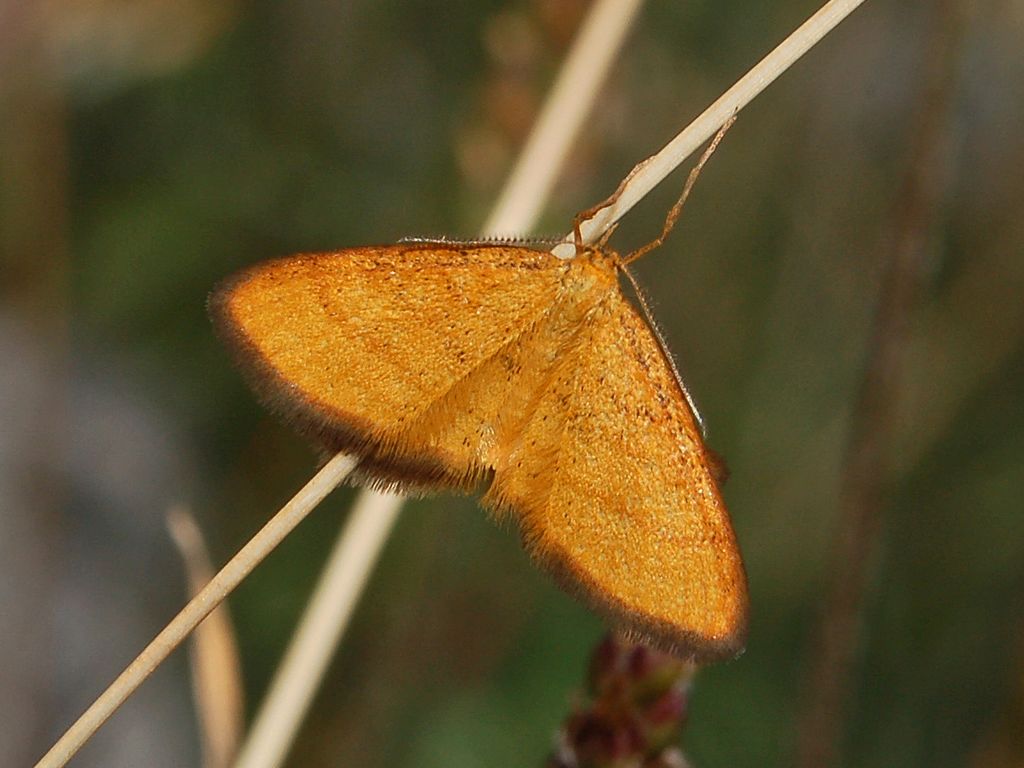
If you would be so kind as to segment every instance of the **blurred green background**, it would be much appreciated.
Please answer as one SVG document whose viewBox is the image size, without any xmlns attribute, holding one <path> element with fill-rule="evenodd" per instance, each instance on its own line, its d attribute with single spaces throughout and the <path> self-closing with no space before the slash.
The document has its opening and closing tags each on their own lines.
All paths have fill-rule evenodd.
<svg viewBox="0 0 1024 768">
<path fill-rule="evenodd" d="M 218 278 L 270 256 L 436 235 L 471 238 L 483 222 L 586 8 L 585 0 L 375 0 L 205 3 L 200 0 L 22 2 L 0 1 L 0 634 L 0 764 L 33 762 L 174 613 L 186 596 L 182 568 L 162 522 L 172 501 L 193 507 L 217 562 L 225 561 L 316 468 L 315 453 L 257 406 L 210 331 L 203 302 Z M 895 411 L 877 542 L 868 559 L 869 584 L 845 721 L 844 765 L 1019 766 L 1023 747 L 1024 425 L 1024 10 L 1019 2 L 977 2 L 950 32 L 937 22 L 938 5 L 872 0 L 744 112 L 703 175 L 668 243 L 636 268 L 732 476 L 724 490 L 745 555 L 754 605 L 747 653 L 699 674 L 684 745 L 696 766 L 791 765 L 817 618 L 833 569 L 844 450 L 857 420 L 852 409 L 871 347 L 871 323 L 911 164 L 935 35 L 952 34 L 938 120 L 941 151 L 927 175 L 933 202 L 919 257 L 922 287 L 912 305 L 893 397 Z M 493 526 L 472 499 L 444 496 L 409 503 L 290 758 L 293 766 L 538 766 L 572 703 L 602 624 L 532 568 L 513 531 Z M 816 8 L 815 1 L 671 1 L 645 6 L 543 218 L 539 234 L 563 234 L 575 212 L 605 197 L 634 163 L 656 150 Z M 302 525 L 232 597 L 250 712 L 257 704 L 355 492 L 345 488 Z M 199 755 L 185 656 L 177 654 L 110 721 L 73 765 L 196 766 Z M 625 251 L 653 237 L 683 181 L 678 173 L 625 220 L 612 243 Z"/>
</svg>

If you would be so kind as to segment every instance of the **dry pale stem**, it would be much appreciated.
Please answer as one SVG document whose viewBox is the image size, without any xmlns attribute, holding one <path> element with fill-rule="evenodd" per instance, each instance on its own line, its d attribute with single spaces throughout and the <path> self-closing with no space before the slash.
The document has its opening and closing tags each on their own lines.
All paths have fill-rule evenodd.
<svg viewBox="0 0 1024 768">
<path fill-rule="evenodd" d="M 366 581 L 398 514 L 402 501 L 398 495 L 363 493 L 356 502 L 346 526 L 338 538 L 313 595 L 248 736 L 235 764 L 236 768 L 278 765 L 283 761 L 355 608 Z"/>
<path fill-rule="evenodd" d="M 37 764 L 37 768 L 63 766 L 91 735 L 191 631 L 208 614 L 289 531 L 352 470 L 353 460 L 339 454 L 332 459 L 217 575 L 150 644 Z M 819 11 L 683 131 L 663 151 L 638 165 L 624 184 L 614 202 L 582 225 L 585 242 L 595 242 L 600 236 L 732 116 L 856 8 L 864 0 L 832 0 Z M 531 142 L 565 144 L 561 150 L 537 149 L 546 164 L 560 165 L 572 139 L 554 117 L 550 121 L 550 135 L 531 136 Z M 517 221 L 503 210 L 494 212 L 488 223 L 488 234 L 500 229 L 526 231 L 531 223 L 525 219 Z M 623 36 L 635 11 L 625 0 L 608 0 L 594 7 L 613 16 L 609 6 L 618 6 Z M 380 496 L 368 498 L 363 506 L 366 516 L 385 516 L 391 502 Z M 581 59 L 599 70 L 615 57 L 608 51 Z M 605 46 L 612 37 L 594 20 L 590 39 Z M 558 106 L 549 111 L 568 124 L 581 124 L 582 115 L 573 116 Z M 502 203 L 527 215 L 531 206 L 522 205 L 520 195 L 510 195 Z M 368 571 L 377 559 L 374 552 L 362 566 Z M 575 107 L 585 113 L 590 106 L 581 102 Z M 597 89 L 596 81 L 589 98 L 593 99 Z M 386 531 L 380 536 L 380 547 L 386 538 Z M 358 600 L 358 588 L 351 601 Z"/>
<path fill-rule="evenodd" d="M 600 83 L 627 32 L 636 10 L 634 0 L 604 0 L 596 4 L 582 29 L 515 170 L 483 230 L 484 236 L 528 231 L 540 211 L 578 129 L 600 87 Z M 594 241 L 757 94 L 854 10 L 864 0 L 831 0 L 658 154 L 636 167 L 617 193 L 615 203 L 584 224 L 586 241 Z M 291 742 L 298 718 L 274 718 L 265 713 L 282 711 L 286 699 L 304 712 L 322 673 L 303 670 L 301 661 L 296 661 L 292 670 L 287 663 L 275 680 L 244 748 L 244 768 L 268 768 L 279 764 Z M 320 641 L 332 649 L 309 654 L 309 666 L 326 664 L 345 627 L 331 627 L 316 616 L 311 605 L 301 623 L 314 622 L 324 627 Z M 368 490 L 361 495 L 357 509 L 359 514 L 393 521 L 397 512 L 391 500 Z M 300 695 L 296 686 L 286 678 L 296 675 L 311 687 Z M 372 568 L 376 561 L 376 552 L 359 560 L 358 567 Z M 386 533 L 375 541 L 379 551 L 386 539 Z M 257 751 L 248 745 L 257 741 L 266 747 Z M 353 579 L 365 584 L 365 575 L 353 575 Z M 293 658 L 296 640 L 285 656 Z M 354 603 L 360 597 L 357 591 L 348 596 Z M 354 519 L 350 525 L 355 529 L 363 525 Z M 275 735 L 264 734 L 264 729 L 278 731 Z M 296 638 L 306 633 L 300 626 Z"/>
<path fill-rule="evenodd" d="M 249 573 L 278 544 L 301 522 L 310 511 L 350 473 L 355 463 L 354 459 L 339 454 L 325 465 L 218 573 L 156 637 L 69 729 L 37 764 L 37 768 L 54 768 L 64 765 L 120 705 L 149 675 Z"/>
<path fill-rule="evenodd" d="M 563 65 L 527 142 L 492 212 L 482 230 L 483 236 L 518 235 L 531 230 L 546 201 L 582 124 L 592 107 L 641 4 L 641 0 L 599 0 L 589 13 Z"/>
<path fill-rule="evenodd" d="M 605 232 L 702 144 L 713 136 L 729 118 L 737 113 L 859 6 L 865 0 L 830 0 L 711 105 L 659 152 L 637 164 L 615 192 L 580 228 L 584 244 L 597 242 Z M 572 232 L 552 251 L 559 257 L 570 258 L 575 254 Z"/>
<path fill-rule="evenodd" d="M 362 491 L 295 634 L 240 753 L 236 768 L 268 768 L 281 764 L 338 643 L 403 503 L 399 497 L 366 490 Z M 581 126 L 596 99 L 602 83 L 629 29 L 641 0 L 601 0 L 590 10 L 522 153 L 482 232 L 483 236 L 526 232 L 532 229 Z"/>
<path fill-rule="evenodd" d="M 202 747 L 202 765 L 206 768 L 225 768 L 233 759 L 243 732 L 244 718 L 244 701 L 240 659 L 234 631 L 227 605 L 222 602 L 197 628 L 192 639 L 190 654 L 193 688 Z M 191 596 L 197 595 L 215 574 L 200 528 L 189 510 L 181 506 L 174 506 L 167 512 L 167 527 L 182 557 Z"/>
</svg>

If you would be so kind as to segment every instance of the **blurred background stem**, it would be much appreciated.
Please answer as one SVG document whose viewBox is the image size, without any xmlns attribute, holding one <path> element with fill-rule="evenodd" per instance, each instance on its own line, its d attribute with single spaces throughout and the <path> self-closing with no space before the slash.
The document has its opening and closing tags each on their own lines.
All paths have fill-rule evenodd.
<svg viewBox="0 0 1024 768">
<path fill-rule="evenodd" d="M 0 400 L 0 427 L 16 450 L 0 451 L 0 503 L 4 519 L 0 526 L 0 558 L 6 565 L 5 581 L 18 591 L 18 599 L 0 600 L 4 623 L 26 627 L 17 644 L 20 654 L 0 653 L 0 687 L 8 701 L 0 701 L 0 716 L 7 736 L 0 736 L 0 751 L 14 764 L 28 764 L 35 755 L 35 743 L 49 730 L 46 715 L 53 705 L 54 679 L 50 651 L 51 613 L 39 611 L 39 606 L 54 603 L 54 564 L 60 560 L 66 499 L 65 477 L 69 352 L 68 139 L 65 91 L 45 51 L 44 13 L 40 3 L 0 0 L 0 291 L 0 334 L 3 338 L 2 376 L 7 400 Z M 21 349 L 14 339 L 25 340 Z"/>
<path fill-rule="evenodd" d="M 798 767 L 815 768 L 840 764 L 845 720 L 854 693 L 853 670 L 863 638 L 862 619 L 866 602 L 878 578 L 874 566 L 884 527 L 884 514 L 893 477 L 891 449 L 902 368 L 912 318 L 933 268 L 933 232 L 944 205 L 950 179 L 952 112 L 957 93 L 955 82 L 967 21 L 963 0 L 942 0 L 933 5 L 931 34 L 922 60 L 920 98 L 907 133 L 907 169 L 890 214 L 890 228 L 879 251 L 884 265 L 862 379 L 850 418 L 850 430 L 842 472 L 838 519 L 832 547 L 829 589 L 808 655 L 809 675 L 798 728 Z"/>
<path fill-rule="evenodd" d="M 420 235 L 476 236 L 531 129 L 591 0 L 465 0 L 439 9 L 430 0 L 249 0 L 88 0 L 46 3 L 0 0 L 0 721 L 0 758 L 21 766 L 36 758 L 181 604 L 181 568 L 163 528 L 170 501 L 193 498 L 215 562 L 223 562 L 265 519 L 284 489 L 300 486 L 311 466 L 310 448 L 256 404 L 211 334 L 203 302 L 218 279 L 260 259 Z M 881 233 L 894 233 L 897 191 L 905 171 L 939 4 L 872 2 L 745 111 L 702 179 L 667 247 L 638 263 L 639 278 L 733 475 L 725 491 L 750 576 L 753 615 L 748 650 L 737 662 L 702 670 L 684 737 L 696 765 L 741 768 L 794 764 L 801 671 L 810 692 L 810 626 L 835 569 L 839 485 L 884 265 Z M 935 248 L 901 353 L 878 536 L 865 566 L 867 583 L 884 566 L 884 589 L 867 589 L 857 623 L 871 635 L 853 654 L 839 741 L 850 765 L 996 768 L 1021 764 L 1020 635 L 1024 610 L 1024 301 L 1024 100 L 1021 3 L 975 2 L 947 125 L 958 163 L 929 235 Z M 535 766 L 579 679 L 578 664 L 602 629 L 600 621 L 533 568 L 513 532 L 493 525 L 470 498 L 443 496 L 408 503 L 297 739 L 290 762 L 305 766 L 456 768 Z M 535 231 L 554 236 L 788 34 L 818 2 L 648 3 L 576 142 Z M 342 488 L 259 568 L 232 599 L 246 687 L 258 702 L 285 645 L 356 492 Z M 200 764 L 185 654 L 172 657 L 74 760 L 78 766 Z M 670 179 L 623 219 L 613 244 L 623 252 L 650 240 L 679 189 Z"/>
<path fill-rule="evenodd" d="M 284 760 L 340 641 L 362 592 L 398 517 L 403 501 L 402 497 L 365 488 L 361 491 L 331 555 L 239 753 L 236 768 L 274 768 Z M 603 82 L 625 40 L 642 0 L 600 0 L 589 10 L 535 126 L 495 206 L 484 225 L 482 237 L 493 237 L 509 231 L 521 235 L 532 231 L 577 136 L 578 130 L 598 99 Z"/>
</svg>

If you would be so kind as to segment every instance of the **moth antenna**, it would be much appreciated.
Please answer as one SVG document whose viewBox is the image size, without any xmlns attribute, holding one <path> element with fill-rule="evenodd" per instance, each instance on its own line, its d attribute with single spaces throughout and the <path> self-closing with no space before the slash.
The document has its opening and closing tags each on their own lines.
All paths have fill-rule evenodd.
<svg viewBox="0 0 1024 768">
<path fill-rule="evenodd" d="M 736 120 L 735 114 L 724 123 L 689 174 L 681 195 L 669 211 L 666 217 L 661 234 L 656 239 L 626 255 L 622 263 L 626 265 L 640 258 L 649 252 L 661 246 L 673 228 L 692 189 L 704 166 L 716 150 L 720 142 Z"/>
<path fill-rule="evenodd" d="M 624 265 L 620 265 L 620 269 L 632 286 L 636 297 L 647 323 L 655 338 L 663 357 L 668 365 L 676 382 L 684 396 L 694 417 L 703 438 L 707 438 L 706 425 L 693 397 L 684 382 L 676 363 L 654 318 L 645 295 L 634 276 Z"/>
</svg>

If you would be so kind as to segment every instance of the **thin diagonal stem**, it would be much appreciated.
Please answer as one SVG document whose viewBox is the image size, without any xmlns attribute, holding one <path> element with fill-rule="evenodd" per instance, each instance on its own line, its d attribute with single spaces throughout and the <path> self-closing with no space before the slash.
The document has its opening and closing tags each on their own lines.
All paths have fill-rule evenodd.
<svg viewBox="0 0 1024 768">
<path fill-rule="evenodd" d="M 519 235 L 531 229 L 549 197 L 569 149 L 573 144 L 584 120 L 589 113 L 640 7 L 642 0 L 599 0 L 589 13 L 563 65 L 527 142 L 491 214 L 484 225 L 482 234 L 486 237 L 511 234 Z"/>
<path fill-rule="evenodd" d="M 326 464 L 217 574 L 156 637 L 37 763 L 36 768 L 58 768 L 66 763 L 139 685 L 145 680 L 209 613 L 213 611 L 251 571 L 271 551 L 350 473 L 356 462 L 352 458 L 339 454 Z"/>
<path fill-rule="evenodd" d="M 529 231 L 575 136 L 567 127 L 578 128 L 596 95 L 601 81 L 597 74 L 605 74 L 637 11 L 633 0 L 602 0 L 595 5 L 567 59 L 566 69 L 560 76 L 498 204 L 482 230 L 485 236 Z M 624 213 L 758 93 L 857 7 L 864 0 L 832 0 L 724 95 L 656 157 L 642 163 L 620 187 L 620 200 L 586 223 L 589 243 L 598 238 Z M 300 677 L 312 685 L 300 695 L 289 690 L 301 674 L 293 670 L 285 677 L 283 668 L 272 684 L 249 739 L 272 745 L 260 751 L 243 747 L 243 758 L 235 768 L 272 768 L 284 757 L 298 721 L 275 725 L 274 719 L 262 713 L 277 710 L 285 698 L 303 702 L 312 696 L 320 675 L 302 673 Z M 356 505 L 362 515 L 395 522 L 398 510 L 393 499 L 365 489 Z M 375 541 L 378 551 L 360 560 L 358 566 L 372 569 L 387 537 L 386 533 Z M 323 642 L 333 645 L 341 640 L 344 629 L 324 631 Z M 300 623 L 321 621 L 311 609 Z M 577 89 L 569 78 L 578 77 L 587 80 Z M 274 738 L 262 734 L 265 728 L 280 731 Z M 627 187 L 633 202 L 623 207 Z M 600 222 L 602 213 L 617 213 Z M 329 653 L 316 658 L 330 659 Z M 358 592 L 349 597 L 358 601 Z"/>
<path fill-rule="evenodd" d="M 235 768 L 254 768 L 281 764 L 303 719 L 355 608 L 366 582 L 400 510 L 402 498 L 396 495 L 363 492 L 357 500 L 345 527 L 339 535 L 307 608 L 292 639 L 265 699 L 234 764 Z"/>
<path fill-rule="evenodd" d="M 863 0 L 830 0 L 721 96 L 661 150 L 634 167 L 607 205 L 599 206 L 592 218 L 582 222 L 580 228 L 583 243 L 590 244 L 598 241 L 605 232 L 659 183 L 735 115 L 865 1 Z M 552 252 L 563 259 L 574 256 L 574 233 L 569 233 Z"/>
<path fill-rule="evenodd" d="M 351 458 L 338 454 L 217 574 L 205 589 L 197 595 L 89 708 L 37 764 L 36 768 L 54 768 L 64 765 L 102 724 L 192 630 L 351 470 L 354 464 Z M 712 136 L 725 121 L 753 98 L 856 8 L 864 0 L 831 0 L 827 4 L 693 122 L 662 151 L 635 168 L 615 203 L 601 210 L 594 218 L 583 223 L 584 242 L 594 242 L 702 143 Z M 488 226 L 507 225 L 496 213 Z M 367 514 L 378 514 L 373 503 L 366 503 Z M 615 0 L 602 0 L 600 6 L 617 4 Z M 377 558 L 373 555 L 366 566 L 369 570 Z M 523 222 L 517 229 L 526 230 L 529 223 Z M 572 248 L 570 233 L 566 247 Z M 386 531 L 380 538 L 381 544 L 386 540 Z M 630 9 L 626 26 L 634 13 Z M 625 8 L 625 0 L 617 3 Z M 556 255 L 565 255 L 555 248 Z"/>
<path fill-rule="evenodd" d="M 399 515 L 402 498 L 366 489 L 362 491 L 296 631 L 241 750 L 234 768 L 273 768 L 283 761 L 348 623 L 352 611 Z M 595 102 L 602 83 L 631 26 L 641 0 L 599 0 L 588 15 L 502 194 L 483 228 L 483 237 L 512 232 L 523 233 L 532 229 L 571 148 L 581 125 Z"/>
</svg>

